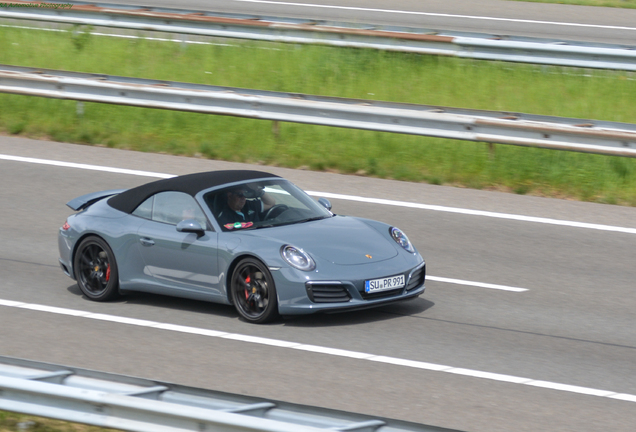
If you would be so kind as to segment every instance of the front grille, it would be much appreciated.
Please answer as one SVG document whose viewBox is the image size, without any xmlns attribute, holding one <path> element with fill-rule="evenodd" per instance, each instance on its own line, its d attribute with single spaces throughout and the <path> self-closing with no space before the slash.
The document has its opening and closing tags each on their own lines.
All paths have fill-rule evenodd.
<svg viewBox="0 0 636 432">
<path fill-rule="evenodd" d="M 426 269 L 424 264 L 422 267 L 418 269 L 413 272 L 409 281 L 406 287 L 406 291 L 414 289 L 420 286 L 424 283 L 425 279 Z"/>
<path fill-rule="evenodd" d="M 351 300 L 351 296 L 345 287 L 339 283 L 307 283 L 306 286 L 307 292 L 310 300 L 316 303 L 337 303 L 348 302 Z"/>
</svg>

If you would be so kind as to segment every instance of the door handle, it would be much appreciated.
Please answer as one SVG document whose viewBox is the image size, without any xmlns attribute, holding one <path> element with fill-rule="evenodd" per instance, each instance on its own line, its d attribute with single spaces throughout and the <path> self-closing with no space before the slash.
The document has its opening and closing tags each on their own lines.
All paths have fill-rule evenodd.
<svg viewBox="0 0 636 432">
<path fill-rule="evenodd" d="M 154 241 L 148 238 L 145 238 L 143 237 L 139 239 L 140 243 L 144 246 L 152 246 L 156 243 Z"/>
</svg>

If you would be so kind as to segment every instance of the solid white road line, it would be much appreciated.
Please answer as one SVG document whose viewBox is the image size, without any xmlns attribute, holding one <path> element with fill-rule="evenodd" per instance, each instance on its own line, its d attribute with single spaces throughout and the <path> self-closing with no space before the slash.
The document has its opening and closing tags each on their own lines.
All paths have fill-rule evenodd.
<svg viewBox="0 0 636 432">
<path fill-rule="evenodd" d="M 156 172 L 134 170 L 119 168 L 108 167 L 96 165 L 81 164 L 72 162 L 66 162 L 18 156 L 4 155 L 0 155 L 0 160 L 5 160 L 17 162 L 23 162 L 44 165 L 49 165 L 67 168 L 72 168 L 83 169 L 93 171 L 100 171 L 118 174 L 126 174 L 146 177 L 163 178 L 177 177 L 173 174 L 154 173 Z"/>
<path fill-rule="evenodd" d="M 408 202 L 384 199 L 363 197 L 357 196 L 314 191 L 306 191 L 309 195 L 335 199 L 394 206 L 427 210 L 488 217 L 556 225 L 580 228 L 636 234 L 636 228 L 631 228 L 554 219 L 476 210 Z M 4 160 L 49 165 L 69 168 L 73 168 L 132 175 L 160 178 L 171 178 L 177 175 L 137 170 L 126 169 L 68 162 L 0 154 L 0 160 Z"/>
<path fill-rule="evenodd" d="M 310 195 L 327 198 L 386 205 L 427 210 L 496 218 L 555 225 L 632 234 L 636 234 L 636 228 L 631 228 L 599 224 L 588 223 L 555 219 L 511 214 L 477 210 L 424 204 L 384 199 L 363 197 L 358 196 L 314 191 L 305 191 Z M 171 178 L 177 175 L 144 171 L 75 163 L 18 156 L 0 154 L 0 160 L 4 160 L 49 165 L 63 167 L 141 176 L 159 178 Z"/>
<path fill-rule="evenodd" d="M 515 292 L 524 292 L 529 290 L 525 288 L 514 287 L 494 284 L 470 281 L 455 279 L 427 275 L 426 278 L 427 281 L 431 280 L 432 281 L 461 285 L 474 286 L 484 288 L 492 289 Z"/>
<path fill-rule="evenodd" d="M 445 212 L 477 216 L 481 216 L 538 223 L 590 229 L 636 234 L 636 228 L 631 228 L 563 220 L 503 213 L 468 209 L 416 203 L 401 201 L 363 197 L 322 192 L 305 191 L 310 195 L 328 198 L 362 202 L 428 210 Z"/>
<path fill-rule="evenodd" d="M 422 12 L 371 8 L 331 5 L 288 2 L 265 0 L 232 0 L 237 2 L 292 6 L 313 8 L 330 9 L 347 10 L 367 12 L 377 12 L 389 14 L 414 15 L 439 17 L 468 19 L 486 21 L 498 21 L 520 23 L 539 24 L 576 27 L 592 28 L 611 29 L 628 30 L 635 31 L 636 27 L 630 27 L 606 25 L 561 22 L 507 18 L 480 16 L 460 15 L 440 13 Z"/>
<path fill-rule="evenodd" d="M 620 400 L 630 402 L 636 402 L 636 395 L 546 381 L 462 368 L 411 360 L 327 347 L 299 343 L 220 331 L 131 318 L 56 307 L 0 299 L 0 306 L 24 309 L 88 319 L 101 320 L 120 324 L 151 328 L 208 337 L 219 338 L 274 347 L 298 350 L 339 357 L 375 362 L 436 372 L 448 373 L 470 377 L 536 387 L 573 393 Z"/>
<path fill-rule="evenodd" d="M 29 163 L 40 164 L 62 167 L 106 172 L 141 176 L 157 178 L 168 178 L 177 177 L 175 175 L 145 171 L 125 169 L 77 163 L 59 161 L 8 155 L 0 155 L 0 160 L 4 160 Z"/>
</svg>

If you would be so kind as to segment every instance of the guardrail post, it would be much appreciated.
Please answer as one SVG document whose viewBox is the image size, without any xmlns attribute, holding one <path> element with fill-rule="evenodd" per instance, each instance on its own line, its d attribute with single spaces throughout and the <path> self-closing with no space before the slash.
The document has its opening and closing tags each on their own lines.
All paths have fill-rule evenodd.
<svg viewBox="0 0 636 432">
<path fill-rule="evenodd" d="M 494 160 L 495 158 L 495 147 L 494 143 L 490 142 L 488 142 L 489 158 L 489 159 Z"/>
<path fill-rule="evenodd" d="M 76 113 L 77 117 L 82 118 L 83 118 L 84 114 L 84 102 L 80 101 L 77 101 L 76 106 Z"/>
</svg>

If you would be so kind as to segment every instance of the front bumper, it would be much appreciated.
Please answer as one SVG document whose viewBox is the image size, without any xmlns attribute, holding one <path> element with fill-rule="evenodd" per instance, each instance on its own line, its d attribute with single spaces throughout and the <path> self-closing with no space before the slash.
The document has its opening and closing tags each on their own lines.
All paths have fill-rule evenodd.
<svg viewBox="0 0 636 432">
<path fill-rule="evenodd" d="M 415 267 L 402 272 L 395 272 L 395 274 L 404 274 L 406 283 L 404 287 L 395 290 L 391 290 L 370 294 L 364 293 L 364 285 L 365 279 L 360 278 L 345 280 L 307 280 L 304 284 L 304 290 L 299 289 L 297 284 L 295 288 L 296 296 L 279 295 L 279 314 L 284 315 L 290 315 L 309 314 L 323 312 L 328 313 L 372 308 L 396 302 L 412 299 L 425 292 L 425 279 L 426 267 L 424 261 Z M 290 281 L 277 280 L 284 276 L 280 274 L 273 274 L 277 287 Z"/>
</svg>

